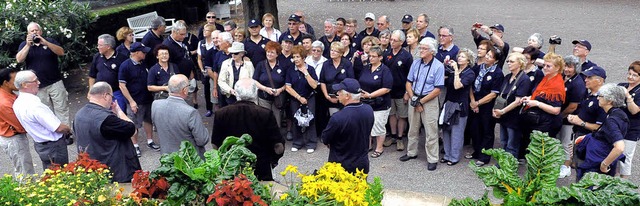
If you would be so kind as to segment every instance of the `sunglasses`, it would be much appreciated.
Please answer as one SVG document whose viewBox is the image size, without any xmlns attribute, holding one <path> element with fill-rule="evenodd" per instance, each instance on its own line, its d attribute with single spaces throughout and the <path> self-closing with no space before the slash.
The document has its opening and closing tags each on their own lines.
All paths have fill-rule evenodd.
<svg viewBox="0 0 640 206">
<path fill-rule="evenodd" d="M 206 16 L 206 18 L 211 19 L 212 18 L 216 18 L 216 16 Z"/>
</svg>

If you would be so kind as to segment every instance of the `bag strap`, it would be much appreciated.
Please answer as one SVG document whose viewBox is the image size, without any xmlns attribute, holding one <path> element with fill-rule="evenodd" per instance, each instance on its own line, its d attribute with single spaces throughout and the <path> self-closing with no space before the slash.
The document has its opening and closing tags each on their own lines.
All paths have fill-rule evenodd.
<svg viewBox="0 0 640 206">
<path fill-rule="evenodd" d="M 269 65 L 268 61 L 263 61 L 265 62 L 264 65 L 265 63 L 265 68 L 269 81 L 271 85 L 271 87 L 275 89 L 275 86 L 272 76 L 270 69 L 270 65 Z"/>
<path fill-rule="evenodd" d="M 176 75 L 175 74 L 174 70 L 172 64 L 173 63 L 169 63 L 169 72 L 170 76 Z"/>
<path fill-rule="evenodd" d="M 524 71 L 520 71 L 520 72 L 514 81 L 514 86 L 513 84 L 514 88 L 523 74 L 524 76 Z M 512 88 L 507 95 L 505 99 L 505 100 L 509 100 L 508 99 L 510 95 L 513 91 L 514 89 Z M 507 82 L 507 85 L 505 85 L 501 93 L 502 94 L 506 88 L 508 84 Z"/>
</svg>

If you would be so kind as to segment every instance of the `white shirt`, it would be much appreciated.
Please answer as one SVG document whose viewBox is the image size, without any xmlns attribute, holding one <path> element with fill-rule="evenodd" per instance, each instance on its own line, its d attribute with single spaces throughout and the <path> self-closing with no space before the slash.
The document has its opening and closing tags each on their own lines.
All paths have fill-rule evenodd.
<svg viewBox="0 0 640 206">
<path fill-rule="evenodd" d="M 61 122 L 47 106 L 43 104 L 37 96 L 29 93 L 21 93 L 18 96 L 13 105 L 13 109 L 16 116 L 19 121 L 35 142 L 40 143 L 59 140 L 63 134 L 54 131 L 61 125 Z"/>
<path fill-rule="evenodd" d="M 316 62 L 314 61 L 312 56 L 307 56 L 305 60 L 305 63 L 314 68 L 315 71 L 318 78 L 320 77 L 320 74 L 322 70 L 323 64 L 323 63 L 327 61 L 328 59 L 323 56 L 320 57 L 319 61 Z"/>
<path fill-rule="evenodd" d="M 273 31 L 271 35 L 268 35 L 266 29 L 266 27 L 263 27 L 259 32 L 260 35 L 271 40 L 272 41 L 278 42 L 278 41 L 281 36 L 281 32 L 277 29 L 273 28 Z"/>
</svg>

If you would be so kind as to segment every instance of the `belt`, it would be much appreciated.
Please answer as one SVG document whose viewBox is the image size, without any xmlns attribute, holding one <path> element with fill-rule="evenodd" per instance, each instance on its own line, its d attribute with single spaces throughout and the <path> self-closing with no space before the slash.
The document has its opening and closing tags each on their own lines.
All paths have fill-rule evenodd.
<svg viewBox="0 0 640 206">
<path fill-rule="evenodd" d="M 63 139 L 61 138 L 55 141 L 50 141 L 40 142 L 36 142 L 37 144 L 46 145 L 50 143 L 54 143 L 59 141 Z"/>
</svg>

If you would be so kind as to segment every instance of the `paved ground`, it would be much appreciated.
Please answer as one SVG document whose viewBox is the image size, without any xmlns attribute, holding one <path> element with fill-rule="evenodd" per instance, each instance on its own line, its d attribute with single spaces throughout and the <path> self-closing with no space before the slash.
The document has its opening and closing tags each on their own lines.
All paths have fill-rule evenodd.
<svg viewBox="0 0 640 206">
<path fill-rule="evenodd" d="M 565 55 L 571 53 L 571 39 L 588 39 L 594 46 L 589 58 L 606 69 L 609 77 L 608 82 L 620 82 L 625 80 L 626 69 L 630 63 L 640 58 L 638 31 L 640 24 L 638 13 L 640 2 L 629 0 L 624 0 L 613 3 L 590 0 L 575 2 L 560 2 L 547 0 L 537 1 L 509 1 L 505 0 L 483 1 L 409 1 L 397 0 L 393 2 L 384 1 L 366 2 L 330 2 L 326 0 L 280 0 L 279 5 L 279 20 L 284 25 L 287 16 L 297 10 L 304 10 L 308 20 L 314 27 L 319 36 L 322 32 L 322 21 L 327 18 L 354 17 L 360 21 L 359 30 L 365 28 L 362 19 L 366 12 L 374 12 L 377 16 L 385 14 L 390 16 L 393 28 L 399 28 L 401 16 L 408 13 L 416 16 L 420 13 L 427 13 L 431 18 L 429 30 L 435 33 L 438 26 L 445 24 L 453 26 L 456 31 L 456 44 L 461 47 L 474 48 L 469 30 L 472 24 L 477 21 L 487 24 L 500 23 L 505 26 L 505 40 L 513 46 L 523 46 L 531 33 L 540 32 L 546 37 L 556 33 L 563 38 L 563 43 L 558 49 L 559 53 Z M 371 176 L 381 176 L 386 188 L 447 196 L 457 198 L 469 196 L 479 198 L 483 193 L 485 188 L 481 181 L 467 168 L 468 160 L 463 160 L 457 165 L 450 167 L 439 163 L 437 171 L 430 172 L 426 170 L 426 158 L 422 147 L 418 159 L 403 163 L 396 159 L 405 153 L 394 151 L 392 146 L 379 158 L 371 160 Z M 274 175 L 280 183 L 285 181 L 277 174 L 288 164 L 298 165 L 300 171 L 312 171 L 320 167 L 328 157 L 328 148 L 320 145 L 314 154 L 306 154 L 304 150 L 294 153 L 287 151 L 279 166 L 274 171 Z M 65 83 L 69 89 L 72 115 L 86 102 L 86 71 L 73 71 Z M 142 165 L 144 170 L 152 170 L 159 165 L 159 153 L 143 148 Z M 0 155 L 0 174 L 12 173 L 12 168 L 5 155 Z M 637 162 L 631 181 L 640 185 L 639 168 Z M 32 149 L 32 154 L 37 171 L 41 171 L 40 162 Z M 574 176 L 559 181 L 558 185 L 566 185 L 574 181 Z M 75 159 L 75 148 L 70 146 L 70 158 Z M 211 118 L 205 118 L 207 128 L 211 129 Z M 203 108 L 204 97 L 200 94 L 200 104 Z M 548 47 L 546 43 L 543 50 Z"/>
</svg>

